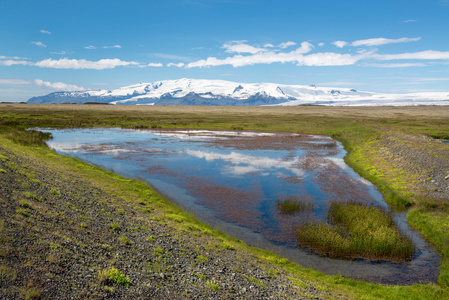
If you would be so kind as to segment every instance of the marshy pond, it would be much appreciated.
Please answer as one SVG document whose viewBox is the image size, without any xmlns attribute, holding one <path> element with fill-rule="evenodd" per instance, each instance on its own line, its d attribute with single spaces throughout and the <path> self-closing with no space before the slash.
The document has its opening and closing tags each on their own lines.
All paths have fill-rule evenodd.
<svg viewBox="0 0 449 300">
<path fill-rule="evenodd" d="M 346 153 L 340 143 L 327 136 L 272 132 L 190 130 L 143 130 L 108 128 L 58 129 L 39 129 L 51 133 L 53 138 L 46 143 L 58 153 L 72 156 L 130 178 L 138 178 L 147 182 L 165 196 L 206 223 L 253 246 L 273 251 L 301 265 L 329 274 L 337 274 L 346 277 L 380 283 L 407 284 L 427 282 L 436 282 L 440 259 L 431 246 L 406 224 L 406 212 L 392 212 L 395 222 L 412 240 L 416 248 L 411 260 L 401 263 L 355 259 L 341 259 L 322 256 L 297 246 L 295 231 L 295 226 L 304 222 L 326 221 L 326 215 L 332 201 L 358 201 L 370 206 L 377 206 L 390 210 L 381 195 L 371 183 L 362 178 L 346 165 L 343 159 Z M 285 213 L 279 207 L 279 202 L 298 199 L 310 203 L 310 209 L 294 213 Z"/>
</svg>

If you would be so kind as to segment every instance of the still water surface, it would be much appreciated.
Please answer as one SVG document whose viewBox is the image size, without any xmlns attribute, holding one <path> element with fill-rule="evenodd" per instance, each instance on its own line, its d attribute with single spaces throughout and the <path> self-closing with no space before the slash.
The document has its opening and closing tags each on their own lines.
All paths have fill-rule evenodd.
<svg viewBox="0 0 449 300">
<path fill-rule="evenodd" d="M 389 209 L 381 195 L 373 185 L 362 178 L 344 163 L 343 157 L 346 153 L 340 143 L 328 137 L 286 133 L 234 131 L 180 130 L 143 130 L 94 128 L 90 129 L 41 129 L 52 133 L 53 139 L 46 143 L 58 153 L 73 156 L 128 177 L 143 179 L 172 201 L 195 215 L 204 222 L 244 241 L 249 245 L 267 249 L 282 255 L 303 266 L 313 268 L 328 274 L 336 274 L 357 279 L 386 283 L 409 284 L 419 282 L 435 282 L 438 275 L 439 257 L 421 237 L 409 228 L 405 221 L 405 212 L 394 214 L 396 223 L 412 237 L 418 249 L 413 259 L 407 263 L 370 262 L 363 260 L 346 260 L 323 257 L 298 248 L 295 243 L 294 225 L 302 221 L 323 220 L 331 201 L 355 200 Z M 276 201 L 292 197 L 309 201 L 314 204 L 313 212 L 286 215 L 276 210 Z"/>
</svg>

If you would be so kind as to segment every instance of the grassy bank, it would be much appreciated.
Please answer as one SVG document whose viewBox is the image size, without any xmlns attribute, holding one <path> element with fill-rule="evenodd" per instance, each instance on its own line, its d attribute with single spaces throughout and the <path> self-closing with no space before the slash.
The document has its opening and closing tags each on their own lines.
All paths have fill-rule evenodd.
<svg viewBox="0 0 449 300">
<path fill-rule="evenodd" d="M 436 197 L 416 182 L 432 176 L 434 170 L 421 170 L 416 173 L 409 172 L 407 165 L 390 156 L 385 150 L 388 145 L 382 143 L 388 138 L 392 142 L 391 133 L 398 133 L 414 137 L 424 135 L 443 135 L 449 132 L 448 108 L 352 108 L 305 107 L 285 108 L 207 108 L 153 107 L 149 108 L 129 107 L 97 107 L 78 105 L 0 105 L 0 124 L 9 128 L 2 132 L 2 145 L 15 152 L 34 157 L 54 169 L 67 168 L 68 172 L 85 176 L 96 186 L 130 201 L 135 207 L 154 212 L 155 221 L 169 225 L 182 231 L 213 238 L 221 249 L 231 248 L 250 253 L 258 259 L 269 262 L 290 272 L 293 282 L 300 287 L 315 286 L 345 298 L 384 299 L 413 299 L 448 298 L 447 281 L 448 272 L 447 233 L 446 220 L 449 215 L 444 202 Z M 237 242 L 201 224 L 158 196 L 143 183 L 126 179 L 68 158 L 62 158 L 42 147 L 25 141 L 42 139 L 41 135 L 31 139 L 27 133 L 14 133 L 14 127 L 26 128 L 32 126 L 115 126 L 131 128 L 145 128 L 160 127 L 262 130 L 273 130 L 331 135 L 341 141 L 349 152 L 345 160 L 357 171 L 380 187 L 388 202 L 415 206 L 408 216 L 411 224 L 417 228 L 433 243 L 443 256 L 439 287 L 431 284 L 400 287 L 376 285 L 324 274 L 299 267 L 278 256 L 256 249 L 249 249 Z M 433 146 L 427 150 L 431 152 L 445 146 L 436 144 L 430 140 L 425 140 Z M 31 215 L 35 212 L 17 202 L 17 208 Z M 411 148 L 422 144 L 407 145 L 406 141 L 399 138 L 393 141 Z M 138 206 L 140 202 L 148 204 Z M 9 269 L 3 273 L 9 274 Z"/>
</svg>

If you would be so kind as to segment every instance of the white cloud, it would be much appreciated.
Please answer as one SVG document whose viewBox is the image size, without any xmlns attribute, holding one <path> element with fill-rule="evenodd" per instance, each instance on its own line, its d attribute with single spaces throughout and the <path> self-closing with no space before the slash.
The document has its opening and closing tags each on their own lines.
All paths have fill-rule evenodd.
<svg viewBox="0 0 449 300">
<path fill-rule="evenodd" d="M 358 40 L 351 43 L 352 46 L 378 46 L 387 44 L 398 43 L 403 43 L 417 41 L 421 39 L 421 37 L 415 38 L 409 38 L 403 37 L 405 38 L 396 39 L 376 38 L 366 39 L 362 40 Z"/>
<path fill-rule="evenodd" d="M 203 159 L 207 161 L 222 161 L 228 163 L 223 167 L 223 171 L 238 176 L 254 172 L 261 172 L 265 175 L 268 171 L 277 175 L 280 169 L 286 169 L 299 177 L 304 177 L 304 171 L 296 166 L 300 158 L 289 161 L 278 160 L 267 157 L 259 157 L 232 152 L 229 154 L 225 154 L 213 152 L 190 150 L 186 150 L 183 152 L 191 156 Z"/>
<path fill-rule="evenodd" d="M 425 82 L 434 82 L 445 81 L 449 81 L 449 78 L 446 78 L 442 77 L 444 78 L 438 77 L 440 78 L 415 78 L 415 80 Z"/>
<path fill-rule="evenodd" d="M 60 82 L 51 82 L 45 81 L 38 79 L 32 80 L 33 84 L 34 84 L 40 87 L 43 87 L 51 90 L 60 91 L 79 91 L 86 90 L 82 87 L 76 86 L 77 85 L 68 84 Z"/>
<path fill-rule="evenodd" d="M 18 60 L 8 59 L 6 60 L 0 60 L 0 65 L 5 66 L 22 65 L 32 65 L 34 64 L 28 61 L 22 60 Z"/>
<path fill-rule="evenodd" d="M 375 54 L 374 53 L 373 58 L 381 60 L 389 60 L 408 59 L 413 60 L 411 59 L 422 60 L 449 60 L 449 51 L 442 51 L 426 50 L 428 51 L 415 52 L 411 53 L 391 54 Z"/>
<path fill-rule="evenodd" d="M 414 67 L 424 67 L 428 65 L 421 63 L 397 63 L 395 64 L 367 64 L 363 66 L 367 66 L 372 67 L 391 68 L 395 68 Z"/>
<path fill-rule="evenodd" d="M 343 41 L 336 41 L 331 44 L 333 44 L 339 48 L 342 48 L 348 44 L 347 42 Z"/>
<path fill-rule="evenodd" d="M 103 59 L 96 61 L 90 61 L 83 59 L 73 59 L 63 58 L 55 60 L 53 59 L 46 59 L 36 62 L 24 61 L 26 60 L 7 59 L 5 60 L 1 58 L 9 58 L 4 56 L 0 58 L 0 67 L 1 66 L 26 65 L 32 66 L 36 66 L 44 68 L 65 69 L 95 69 L 97 70 L 110 69 L 121 66 L 140 66 L 139 62 L 129 61 L 123 61 L 117 58 L 113 59 Z"/>
<path fill-rule="evenodd" d="M 26 80 L 20 79 L 0 79 L 0 85 L 19 85 L 30 84 L 30 82 Z"/>
<path fill-rule="evenodd" d="M 324 53 L 319 53 L 308 55 L 303 57 L 303 61 L 298 62 L 298 65 L 313 66 L 337 66 L 352 65 L 356 63 L 364 57 L 361 55 L 353 56 L 349 54 L 341 54 L 329 52 Z"/>
<path fill-rule="evenodd" d="M 21 59 L 26 59 L 28 58 L 24 58 L 15 56 L 11 57 L 5 56 L 0 56 L 0 59 L 12 59 L 16 60 Z"/>
<path fill-rule="evenodd" d="M 173 66 L 181 68 L 181 67 L 185 66 L 185 64 L 181 62 L 179 63 L 169 63 L 168 62 L 167 67 L 171 67 Z"/>
<path fill-rule="evenodd" d="M 302 42 L 300 47 L 293 51 L 293 52 L 298 53 L 306 53 L 310 52 L 313 48 L 313 45 L 311 43 L 307 42 Z"/>
<path fill-rule="evenodd" d="M 43 29 L 39 31 L 44 34 L 49 34 L 49 35 L 53 34 L 49 31 L 45 30 L 44 31 Z"/>
<path fill-rule="evenodd" d="M 113 48 L 120 49 L 123 47 L 120 45 L 116 45 L 112 46 L 103 46 L 104 49 L 110 49 Z"/>
<path fill-rule="evenodd" d="M 354 56 L 348 54 L 328 53 L 330 52 L 304 55 L 313 49 L 313 45 L 308 42 L 303 42 L 300 47 L 293 51 L 289 52 L 278 52 L 268 51 L 245 56 L 241 55 L 237 55 L 221 59 L 214 57 L 210 57 L 205 60 L 201 60 L 187 64 L 186 68 L 219 66 L 226 65 L 231 65 L 234 67 L 240 67 L 249 65 L 260 64 L 283 63 L 294 63 L 300 66 L 334 66 L 351 65 L 366 57 L 367 54 L 361 54 Z"/>
<path fill-rule="evenodd" d="M 254 54 L 266 51 L 266 49 L 256 47 L 249 45 L 243 43 L 247 41 L 233 41 L 227 44 L 224 44 L 222 48 L 226 49 L 225 51 L 229 53 L 247 53 Z"/>
<path fill-rule="evenodd" d="M 34 65 L 40 67 L 44 68 L 67 69 L 95 69 L 97 70 L 110 69 L 121 66 L 126 66 L 139 65 L 139 63 L 132 61 L 130 62 L 126 61 L 122 61 L 119 59 L 103 59 L 96 61 L 90 61 L 83 59 L 71 59 L 64 58 L 57 60 L 47 59 L 34 63 Z"/>
<path fill-rule="evenodd" d="M 417 22 L 417 20 L 415 20 L 409 19 L 411 20 L 406 20 L 402 22 L 404 23 Z"/>
<path fill-rule="evenodd" d="M 59 52 L 49 52 L 52 54 L 62 55 L 66 55 L 68 53 L 65 51 L 61 51 Z"/>
<path fill-rule="evenodd" d="M 279 48 L 284 49 L 296 45 L 296 43 L 292 41 L 283 42 L 276 46 L 270 43 L 265 44 L 263 47 L 264 48 L 248 45 L 246 40 L 241 40 L 243 41 L 232 41 L 228 43 L 223 44 L 222 48 L 226 49 L 225 51 L 228 53 L 236 53 L 240 54 L 244 53 L 255 54 L 269 51 L 269 50 L 265 48 Z"/>
<path fill-rule="evenodd" d="M 279 44 L 278 48 L 279 46 L 279 48 L 283 48 L 283 49 L 291 46 L 295 46 L 296 44 L 295 42 L 289 41 L 287 42 L 286 42 Z"/>
<path fill-rule="evenodd" d="M 32 41 L 31 43 L 41 48 L 43 48 L 47 47 L 46 45 L 39 41 L 35 42 L 36 41 Z"/>
<path fill-rule="evenodd" d="M 317 45 L 321 47 L 325 45 L 326 44 L 322 42 Z"/>
<path fill-rule="evenodd" d="M 54 91 L 81 91 L 86 90 L 82 87 L 76 86 L 77 85 L 68 84 L 60 82 L 52 82 L 44 81 L 40 79 L 29 80 L 19 79 L 0 79 L 0 85 L 18 85 L 31 86 L 35 86 L 43 88 Z"/>
<path fill-rule="evenodd" d="M 84 49 L 93 50 L 91 49 L 96 49 L 97 47 L 90 45 L 90 46 L 83 47 Z"/>
<path fill-rule="evenodd" d="M 163 67 L 163 64 L 161 63 L 150 63 L 146 66 L 151 67 Z"/>
</svg>

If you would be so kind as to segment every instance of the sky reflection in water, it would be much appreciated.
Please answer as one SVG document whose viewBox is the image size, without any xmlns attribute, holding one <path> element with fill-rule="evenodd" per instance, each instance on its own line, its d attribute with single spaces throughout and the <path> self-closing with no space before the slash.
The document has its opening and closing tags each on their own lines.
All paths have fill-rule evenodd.
<svg viewBox="0 0 449 300">
<path fill-rule="evenodd" d="M 218 131 L 168 130 L 83 129 L 44 129 L 54 136 L 47 144 L 59 153 L 75 156 L 126 176 L 143 178 L 168 197 L 206 222 L 253 245 L 279 252 L 307 266 L 320 269 L 325 272 L 366 279 L 365 275 L 347 269 L 347 263 L 311 255 L 305 251 L 295 249 L 294 225 L 300 222 L 315 220 L 325 220 L 326 211 L 332 201 L 355 200 L 387 208 L 379 192 L 367 181 L 355 174 L 343 161 L 345 153 L 341 145 L 329 137 L 287 133 Z M 276 201 L 291 197 L 314 203 L 313 211 L 289 215 L 283 214 L 276 209 Z M 369 263 L 362 266 L 356 265 L 363 273 Z M 388 278 L 387 274 L 382 273 L 376 277 Z M 389 276 L 398 270 L 393 266 Z M 333 266 L 324 266 L 332 260 Z"/>
</svg>

